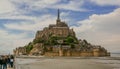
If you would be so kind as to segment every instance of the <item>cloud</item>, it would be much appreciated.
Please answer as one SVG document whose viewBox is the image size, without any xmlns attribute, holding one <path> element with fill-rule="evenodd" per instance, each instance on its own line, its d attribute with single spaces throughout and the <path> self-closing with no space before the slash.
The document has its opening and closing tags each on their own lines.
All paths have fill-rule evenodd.
<svg viewBox="0 0 120 69">
<path fill-rule="evenodd" d="M 51 0 L 53 1 L 47 0 L 22 0 L 18 1 L 16 0 L 12 0 L 13 3 L 16 4 L 17 7 L 20 8 L 21 8 L 21 10 L 25 12 L 26 10 L 27 12 L 25 13 L 30 12 L 27 10 L 37 10 L 41 11 L 41 9 L 58 9 L 58 8 L 66 10 L 79 11 L 89 11 L 87 9 L 83 8 L 82 7 L 84 3 L 84 0 L 72 0 L 64 2 L 65 1 L 59 0 Z"/>
<path fill-rule="evenodd" d="M 91 2 L 95 3 L 101 6 L 111 5 L 115 6 L 113 5 L 117 6 L 120 6 L 120 0 L 91 0 Z"/>
<path fill-rule="evenodd" d="M 120 28 L 120 19 L 119 21 L 120 16 L 119 11 L 120 13 L 120 8 L 117 9 L 110 13 L 106 14 L 102 14 L 100 15 L 94 14 L 90 16 L 89 17 L 89 18 L 82 21 L 80 21 L 78 22 L 78 26 L 73 26 L 73 29 L 74 27 L 76 34 L 77 32 L 77 37 L 81 38 L 82 39 L 86 39 L 92 43 L 95 44 L 99 44 L 103 46 L 109 50 L 109 51 L 114 52 L 120 52 L 119 49 L 120 49 L 119 45 L 120 47 L 120 30 L 119 32 Z"/>
<path fill-rule="evenodd" d="M 53 16 L 48 14 L 49 15 L 45 14 L 47 15 L 42 16 L 32 20 L 33 21 L 28 21 L 24 22 L 14 23 L 4 24 L 4 25 L 7 29 L 11 29 L 13 30 L 16 29 L 14 30 L 28 31 L 34 31 L 39 30 L 49 25 L 50 24 L 54 24 L 55 23 L 55 19 L 57 19 Z"/>
<path fill-rule="evenodd" d="M 0 29 L 0 54 L 5 54 L 12 53 L 13 49 L 14 49 L 19 46 L 23 46 L 32 40 L 32 37 L 28 37 L 29 33 L 27 32 L 22 33 L 18 34 L 13 33 L 9 33 L 9 31 Z"/>
<path fill-rule="evenodd" d="M 9 13 L 8 15 L 4 15 L 0 16 L 0 19 L 8 19 L 13 20 L 11 19 L 18 20 L 35 20 L 37 18 L 35 17 L 23 15 L 19 15 L 21 14 L 18 15 L 15 15 L 11 13 L 12 14 Z"/>
<path fill-rule="evenodd" d="M 18 6 L 16 7 L 18 7 L 25 10 L 26 9 L 31 9 L 32 11 L 33 7 L 35 9 L 39 9 L 37 8 L 42 9 L 43 9 L 48 7 L 59 2 L 61 0 L 51 0 L 53 1 L 47 0 L 22 0 L 20 1 L 14 0 L 11 1 L 16 5 Z"/>
<path fill-rule="evenodd" d="M 53 1 L 47 0 L 39 0 L 36 2 L 34 2 L 33 7 L 45 8 L 50 7 L 50 6 L 59 2 L 61 1 L 59 0 L 51 0 Z"/>
<path fill-rule="evenodd" d="M 54 8 L 58 8 L 67 10 L 78 11 L 89 11 L 87 9 L 83 8 L 82 7 L 84 3 L 84 1 L 82 0 L 73 0 L 69 1 L 66 5 L 66 3 L 58 4 L 52 7 Z"/>
<path fill-rule="evenodd" d="M 6 13 L 13 12 L 15 9 L 14 5 L 8 0 L 0 0 L 0 14 Z"/>
</svg>

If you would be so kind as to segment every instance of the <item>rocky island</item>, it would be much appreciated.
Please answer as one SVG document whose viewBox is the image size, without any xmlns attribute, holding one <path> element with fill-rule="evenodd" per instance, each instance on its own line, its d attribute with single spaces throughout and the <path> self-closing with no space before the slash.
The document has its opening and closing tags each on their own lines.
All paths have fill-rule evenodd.
<svg viewBox="0 0 120 69">
<path fill-rule="evenodd" d="M 84 56 L 97 57 L 106 56 L 110 56 L 110 54 L 105 48 L 100 46 L 101 45 L 94 45 L 90 43 L 87 42 L 87 40 L 78 39 L 76 36 L 76 35 L 73 29 L 70 29 L 66 22 L 61 21 L 60 17 L 60 13 L 58 9 L 58 14 L 56 22 L 56 24 L 48 25 L 50 26 L 46 27 L 42 30 L 37 31 L 36 35 L 33 41 L 29 43 L 27 43 L 29 44 L 23 47 L 19 47 L 14 50 L 14 55 L 33 55 L 37 56 L 41 55 L 46 56 Z"/>
</svg>

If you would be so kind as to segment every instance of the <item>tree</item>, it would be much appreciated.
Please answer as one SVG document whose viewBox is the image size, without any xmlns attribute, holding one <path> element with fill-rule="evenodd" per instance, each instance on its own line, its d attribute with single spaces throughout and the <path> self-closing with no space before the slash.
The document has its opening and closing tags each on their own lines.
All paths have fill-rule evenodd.
<svg viewBox="0 0 120 69">
<path fill-rule="evenodd" d="M 26 47 L 25 45 L 27 53 L 29 53 L 33 48 L 33 44 L 30 42 Z"/>
<path fill-rule="evenodd" d="M 70 37 L 67 37 L 66 40 L 67 44 L 68 42 L 69 44 L 74 42 L 74 38 Z"/>
<path fill-rule="evenodd" d="M 50 41 L 49 39 L 51 45 L 57 45 L 58 44 L 57 39 L 58 41 L 58 37 L 53 36 L 55 37 L 50 37 Z"/>
<path fill-rule="evenodd" d="M 43 43 L 45 41 L 42 39 L 34 39 L 33 42 L 34 44 L 39 43 Z"/>
<path fill-rule="evenodd" d="M 85 42 L 85 44 L 88 44 L 87 40 L 84 39 L 83 42 Z"/>
</svg>

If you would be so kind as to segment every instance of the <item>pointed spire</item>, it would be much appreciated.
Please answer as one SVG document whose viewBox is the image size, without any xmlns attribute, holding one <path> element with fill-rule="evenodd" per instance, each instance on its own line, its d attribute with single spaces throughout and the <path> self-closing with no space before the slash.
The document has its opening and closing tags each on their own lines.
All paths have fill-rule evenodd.
<svg viewBox="0 0 120 69">
<path fill-rule="evenodd" d="M 60 22 L 60 12 L 58 8 L 57 17 L 57 23 Z"/>
<path fill-rule="evenodd" d="M 60 20 L 60 12 L 58 8 L 58 15 L 57 19 Z"/>
</svg>

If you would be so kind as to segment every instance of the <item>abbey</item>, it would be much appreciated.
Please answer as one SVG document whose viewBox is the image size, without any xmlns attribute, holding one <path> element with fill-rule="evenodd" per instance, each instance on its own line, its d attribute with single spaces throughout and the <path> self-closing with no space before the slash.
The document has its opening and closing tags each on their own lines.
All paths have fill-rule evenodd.
<svg viewBox="0 0 120 69">
<path fill-rule="evenodd" d="M 56 24 L 52 24 L 47 27 L 46 26 L 43 30 L 37 31 L 36 35 L 34 40 L 27 45 L 23 47 L 16 48 L 14 51 L 14 54 L 17 55 L 34 55 L 39 56 L 37 55 L 50 56 L 92 56 L 96 57 L 105 56 L 110 56 L 110 54 L 105 48 L 100 46 L 101 45 L 94 45 L 89 43 L 85 40 L 81 40 L 81 39 L 78 40 L 74 31 L 74 30 L 69 28 L 67 24 L 67 23 L 61 21 L 60 16 L 60 12 L 58 8 L 58 13 L 57 17 Z"/>
<path fill-rule="evenodd" d="M 59 9 L 58 12 L 58 17 L 56 21 L 56 24 L 50 25 L 48 26 L 50 27 L 46 27 L 41 31 L 37 31 L 36 38 L 36 39 L 39 38 L 40 39 L 41 38 L 45 38 L 45 40 L 48 40 L 49 36 L 52 35 L 50 36 L 61 37 L 74 36 L 75 36 L 75 31 L 74 33 L 73 29 L 69 29 L 68 25 L 64 22 L 63 23 L 60 19 Z"/>
</svg>

